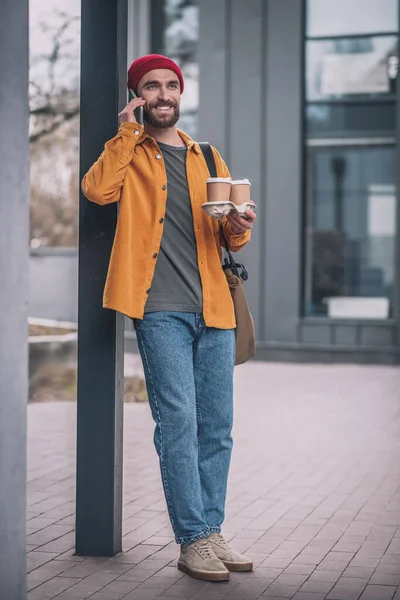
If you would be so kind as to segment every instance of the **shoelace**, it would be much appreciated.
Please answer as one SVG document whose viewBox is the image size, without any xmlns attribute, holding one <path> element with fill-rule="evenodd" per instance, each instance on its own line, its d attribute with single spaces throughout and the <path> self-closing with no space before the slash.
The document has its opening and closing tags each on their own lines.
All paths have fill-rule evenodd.
<svg viewBox="0 0 400 600">
<path fill-rule="evenodd" d="M 229 545 L 222 535 L 217 533 L 215 533 L 211 536 L 215 541 L 216 543 L 226 549 L 230 550 L 230 546 Z"/>
<path fill-rule="evenodd" d="M 214 555 L 210 542 L 206 540 L 200 540 L 196 542 L 195 541 L 194 547 L 202 558 L 212 558 L 215 556 Z"/>
</svg>

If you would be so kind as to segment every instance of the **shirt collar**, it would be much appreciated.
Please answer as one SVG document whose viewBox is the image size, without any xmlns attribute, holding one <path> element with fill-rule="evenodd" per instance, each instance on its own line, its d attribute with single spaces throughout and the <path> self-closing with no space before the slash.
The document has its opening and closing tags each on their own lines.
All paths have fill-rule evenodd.
<svg viewBox="0 0 400 600">
<path fill-rule="evenodd" d="M 189 135 L 182 131 L 183 130 L 177 129 L 178 133 L 181 138 L 189 151 L 192 150 L 197 154 L 201 154 L 201 150 L 199 144 L 192 139 Z M 156 141 L 145 131 L 143 131 L 140 142 L 141 143 L 147 139 L 151 140 L 152 141 Z"/>
</svg>

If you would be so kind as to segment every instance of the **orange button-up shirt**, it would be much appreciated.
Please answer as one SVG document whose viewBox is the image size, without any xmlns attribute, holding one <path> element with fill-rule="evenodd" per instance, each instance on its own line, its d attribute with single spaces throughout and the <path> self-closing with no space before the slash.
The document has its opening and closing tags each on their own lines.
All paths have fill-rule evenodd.
<svg viewBox="0 0 400 600">
<path fill-rule="evenodd" d="M 122 123 L 116 136 L 105 144 L 104 151 L 82 180 L 82 191 L 89 200 L 101 205 L 119 201 L 120 208 L 104 293 L 103 306 L 120 312 L 132 318 L 142 319 L 162 239 L 167 197 L 167 175 L 161 151 L 155 140 L 147 134 L 138 123 Z M 179 129 L 179 134 L 188 149 L 186 164 L 189 193 L 192 208 L 194 233 L 197 247 L 198 263 L 203 295 L 203 318 L 207 326 L 230 330 L 236 326 L 233 304 L 225 275 L 221 266 L 221 242 L 218 222 L 205 214 L 200 205 L 207 201 L 206 183 L 209 173 L 203 154 L 198 144 Z M 238 235 L 233 233 L 226 218 L 223 222 L 224 232 L 232 251 L 240 250 L 249 240 L 251 231 Z M 217 151 L 213 148 L 218 177 L 230 177 L 228 169 Z"/>
</svg>

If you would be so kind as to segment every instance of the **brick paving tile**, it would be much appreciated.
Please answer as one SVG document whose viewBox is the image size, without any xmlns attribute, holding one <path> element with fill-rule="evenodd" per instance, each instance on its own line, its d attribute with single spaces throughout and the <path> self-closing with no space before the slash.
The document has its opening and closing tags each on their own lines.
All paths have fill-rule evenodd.
<svg viewBox="0 0 400 600">
<path fill-rule="evenodd" d="M 386 565 L 399 565 L 400 563 L 399 557 L 397 555 L 393 555 L 385 554 L 381 559 L 379 562 L 379 566 Z"/>
<path fill-rule="evenodd" d="M 396 575 L 400 575 L 400 560 L 397 560 L 397 562 L 386 564 L 388 563 L 384 563 L 380 562 L 375 571 L 375 573 Z"/>
<path fill-rule="evenodd" d="M 332 590 L 327 597 L 328 600 L 358 600 L 361 594 L 364 590 L 369 580 L 365 579 L 351 578 L 341 577 L 335 585 Z"/>
<path fill-rule="evenodd" d="M 320 593 L 325 595 L 328 594 L 335 584 L 331 582 L 317 581 L 312 581 L 308 580 L 301 587 L 299 591 L 306 593 Z"/>
<path fill-rule="evenodd" d="M 75 535 L 73 531 L 62 536 L 39 547 L 37 551 L 52 552 L 56 552 L 60 554 L 74 548 L 75 540 Z"/>
<path fill-rule="evenodd" d="M 387 585 L 398 586 L 400 583 L 400 575 L 398 574 L 383 573 L 375 571 L 369 582 L 371 584 L 383 585 Z"/>
<path fill-rule="evenodd" d="M 305 553 L 301 552 L 293 561 L 293 563 L 297 564 L 296 563 L 308 565 L 313 565 L 314 567 L 320 564 L 323 560 L 319 554 L 318 555 Z"/>
<path fill-rule="evenodd" d="M 286 574 L 290 574 L 311 575 L 311 573 L 313 573 L 315 569 L 314 565 L 308 565 L 297 563 L 291 563 L 283 572 Z"/>
<path fill-rule="evenodd" d="M 44 529 L 48 527 L 56 522 L 56 520 L 45 518 L 41 516 L 36 516 L 27 520 L 27 540 L 29 535 L 35 533 Z M 31 542 L 34 543 L 36 542 Z"/>
<path fill-rule="evenodd" d="M 58 555 L 57 556 L 57 557 L 53 559 L 56 561 L 62 561 L 67 560 L 65 561 L 77 563 L 82 562 L 87 559 L 87 557 L 79 556 L 75 555 L 75 549 L 71 549 Z"/>
<path fill-rule="evenodd" d="M 266 567 L 264 565 L 257 567 L 252 573 L 247 573 L 235 574 L 231 573 L 231 579 L 236 576 L 240 576 L 240 581 L 242 578 L 255 579 L 271 579 L 273 580 L 280 576 L 284 571 L 282 568 L 272 567 Z"/>
<path fill-rule="evenodd" d="M 83 579 L 86 584 L 100 585 L 104 587 L 108 584 L 113 581 L 118 577 L 118 573 L 108 573 L 103 570 L 98 570 L 89 575 Z"/>
<path fill-rule="evenodd" d="M 375 568 L 376 567 L 377 567 L 380 562 L 379 558 L 375 558 L 359 554 L 357 554 L 354 558 L 349 564 L 349 566 L 371 567 Z"/>
<path fill-rule="evenodd" d="M 358 552 L 362 545 L 365 540 L 364 536 L 352 536 L 344 535 L 332 548 L 333 551 L 352 552 Z"/>
<path fill-rule="evenodd" d="M 54 578 L 44 583 L 39 586 L 28 592 L 27 596 L 27 600 L 49 600 L 55 597 L 62 592 L 72 586 L 77 582 L 76 579 L 71 578 L 59 577 L 54 577 Z"/>
<path fill-rule="evenodd" d="M 363 579 L 364 578 L 370 578 L 374 572 L 374 567 L 366 567 L 352 566 L 348 566 L 343 573 L 343 576 L 348 577 L 354 577 Z"/>
<path fill-rule="evenodd" d="M 282 558 L 281 556 L 272 554 L 272 555 L 268 556 L 262 563 L 263 568 L 264 567 L 269 567 L 285 569 L 288 565 L 292 562 L 290 558 Z"/>
<path fill-rule="evenodd" d="M 95 592 L 90 596 L 90 600 L 121 600 L 125 595 L 126 597 L 126 592 L 112 593 L 108 591 L 104 591 L 103 592 L 104 588 Z M 58 600 L 58 596 L 57 599 Z"/>
<path fill-rule="evenodd" d="M 288 574 L 284 572 L 284 573 L 279 576 L 276 580 L 275 583 L 282 585 L 291 585 L 300 587 L 307 580 L 308 576 L 309 575 L 295 574 Z"/>
<path fill-rule="evenodd" d="M 298 591 L 293 597 L 293 600 L 325 600 L 326 596 L 324 593 L 315 593 Z"/>
<path fill-rule="evenodd" d="M 270 585 L 262 595 L 262 596 L 267 598 L 271 596 L 275 596 L 287 598 L 292 598 L 297 591 L 298 591 L 300 586 L 294 585 L 281 585 L 275 582 Z"/>
<path fill-rule="evenodd" d="M 152 569 L 146 569 L 136 566 L 139 568 L 134 568 L 127 571 L 123 574 L 118 577 L 118 581 L 132 581 L 143 582 L 151 577 L 156 574 L 156 571 Z"/>
<path fill-rule="evenodd" d="M 62 561 L 57 562 L 53 561 L 45 564 L 41 566 L 27 574 L 27 582 L 38 582 L 42 583 L 68 570 L 76 564 L 72 562 Z"/>
<path fill-rule="evenodd" d="M 240 598 L 246 596 L 253 596 L 257 597 L 264 593 L 273 582 L 274 581 L 265 579 L 266 580 L 251 581 L 243 579 L 241 583 L 233 582 L 236 584 L 232 587 L 229 587 L 231 582 L 228 583 L 222 587 L 217 584 L 211 584 L 211 586 L 202 589 L 202 593 L 206 596 L 208 592 L 212 591 L 212 589 L 216 592 L 227 593 L 229 598 L 234 597 Z"/>
<path fill-rule="evenodd" d="M 41 546 L 59 538 L 66 534 L 70 533 L 74 529 L 69 526 L 53 524 L 28 535 L 27 538 L 28 543 L 36 544 Z"/>
<path fill-rule="evenodd" d="M 173 586 L 177 582 L 167 577 L 156 577 L 152 576 L 143 582 L 142 581 L 138 587 L 138 590 L 149 589 L 156 589 L 160 590 L 160 593 L 165 591 Z"/>
<path fill-rule="evenodd" d="M 345 552 L 331 551 L 333 552 L 329 552 L 325 557 L 325 560 L 328 561 L 348 563 L 354 558 L 355 553 L 351 552 Z"/>
<path fill-rule="evenodd" d="M 398 587 L 396 592 L 393 598 L 393 600 L 400 600 L 400 587 Z"/>
<path fill-rule="evenodd" d="M 101 586 L 91 585 L 85 584 L 83 579 L 71 587 L 70 587 L 59 595 L 56 596 L 57 600 L 85 600 L 90 597 L 101 589 Z"/>
<path fill-rule="evenodd" d="M 85 578 L 93 573 L 106 566 L 107 562 L 107 559 L 93 557 L 95 558 L 85 558 L 83 561 L 77 562 L 66 571 L 68 577 Z M 59 561 L 62 563 L 65 561 Z"/>
<path fill-rule="evenodd" d="M 351 600 L 365 594 L 363 600 L 376 593 L 386 599 L 389 590 L 399 600 L 400 528 L 400 497 L 398 485 L 399 369 L 385 367 L 278 365 L 253 362 L 236 370 L 234 447 L 224 533 L 233 546 L 254 558 L 255 573 L 232 573 L 229 584 L 209 584 L 193 580 L 175 569 L 179 550 L 174 542 L 163 497 L 157 458 L 152 441 L 154 427 L 147 404 L 130 404 L 125 406 L 123 553 L 111 559 L 93 559 L 74 556 L 74 490 L 76 407 L 73 403 L 54 402 L 28 405 L 28 542 L 29 600 L 84 600 L 89 597 L 97 600 L 150 600 L 172 598 L 256 600 L 260 598 L 294 598 L 298 600 Z"/>
<path fill-rule="evenodd" d="M 57 553 L 52 553 L 32 551 L 27 554 L 27 574 L 39 567 L 49 562 L 53 559 L 57 557 Z"/>
<path fill-rule="evenodd" d="M 154 577 L 162 577 L 169 578 L 177 580 L 182 578 L 185 575 L 174 566 L 170 566 L 166 565 L 167 566 L 163 566 L 160 570 L 155 573 L 154 572 Z"/>
<path fill-rule="evenodd" d="M 387 553 L 390 554 L 395 554 L 400 555 L 400 539 L 398 538 L 396 538 L 392 540 L 387 549 Z"/>
<path fill-rule="evenodd" d="M 342 572 L 338 571 L 325 571 L 321 569 L 315 569 L 310 576 L 309 581 L 319 581 L 331 583 L 336 583 L 342 575 Z"/>
<path fill-rule="evenodd" d="M 333 571 L 341 571 L 343 572 L 346 568 L 348 566 L 349 562 L 348 560 L 343 561 L 341 560 L 331 560 L 325 559 L 320 562 L 318 566 L 323 570 L 328 571 L 332 570 Z"/>
<path fill-rule="evenodd" d="M 387 547 L 387 543 L 383 545 L 370 542 L 365 542 L 361 547 L 356 556 L 361 556 L 371 558 L 381 559 L 384 554 Z"/>
<path fill-rule="evenodd" d="M 396 587 L 388 585 L 368 585 L 359 600 L 392 600 L 393 597 L 396 591 Z"/>
</svg>

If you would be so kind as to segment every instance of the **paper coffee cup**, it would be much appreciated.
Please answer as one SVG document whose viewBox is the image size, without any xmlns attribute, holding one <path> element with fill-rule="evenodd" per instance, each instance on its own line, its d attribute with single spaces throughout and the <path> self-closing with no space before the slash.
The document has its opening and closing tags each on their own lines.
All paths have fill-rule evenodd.
<svg viewBox="0 0 400 600">
<path fill-rule="evenodd" d="M 241 205 L 251 201 L 251 196 L 250 192 L 251 184 L 248 179 L 243 179 L 241 180 L 235 180 L 231 182 L 230 201 L 237 205 Z"/>
<path fill-rule="evenodd" d="M 208 202 L 229 201 L 230 194 L 231 188 L 231 182 L 230 178 L 220 178 L 210 178 L 206 180 L 207 188 L 207 198 Z"/>
</svg>

